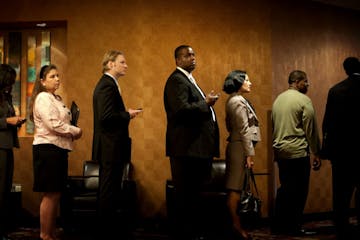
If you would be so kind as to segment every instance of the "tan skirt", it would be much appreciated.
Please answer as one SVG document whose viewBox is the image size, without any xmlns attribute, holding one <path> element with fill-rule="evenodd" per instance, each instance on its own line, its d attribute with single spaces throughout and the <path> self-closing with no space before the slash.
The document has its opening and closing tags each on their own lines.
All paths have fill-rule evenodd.
<svg viewBox="0 0 360 240">
<path fill-rule="evenodd" d="M 238 141 L 234 142 L 228 142 L 226 149 L 226 187 L 228 190 L 232 190 L 239 191 L 243 189 L 244 182 L 245 178 L 245 166 L 246 160 L 243 147 L 242 142 Z"/>
</svg>

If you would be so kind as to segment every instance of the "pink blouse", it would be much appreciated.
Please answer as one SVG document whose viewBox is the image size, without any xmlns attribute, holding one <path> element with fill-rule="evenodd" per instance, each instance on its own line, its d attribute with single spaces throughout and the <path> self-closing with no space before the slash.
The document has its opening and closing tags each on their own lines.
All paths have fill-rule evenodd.
<svg viewBox="0 0 360 240">
<path fill-rule="evenodd" d="M 77 127 L 70 124 L 71 116 L 70 110 L 64 104 L 61 99 L 56 98 L 53 94 L 46 92 L 42 92 L 37 95 L 35 100 L 33 112 L 34 117 L 35 131 L 33 145 L 44 144 L 53 144 L 61 148 L 69 150 L 73 150 L 73 137 L 79 134 L 81 130 Z"/>
</svg>

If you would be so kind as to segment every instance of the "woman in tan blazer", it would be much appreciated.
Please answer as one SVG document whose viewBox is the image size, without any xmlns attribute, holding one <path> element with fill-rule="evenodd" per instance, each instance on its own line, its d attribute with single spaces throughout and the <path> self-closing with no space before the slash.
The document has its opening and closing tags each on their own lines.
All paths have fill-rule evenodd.
<svg viewBox="0 0 360 240">
<path fill-rule="evenodd" d="M 251 83 L 247 74 L 245 71 L 235 70 L 229 73 L 224 82 L 223 91 L 229 94 L 226 104 L 226 126 L 229 133 L 228 142 L 226 150 L 226 187 L 228 191 L 228 198 L 227 202 L 232 221 L 232 229 L 236 239 L 250 239 L 250 236 L 241 224 L 241 220 L 237 214 L 237 206 L 243 186 L 245 178 L 245 169 L 253 167 L 254 163 L 253 156 L 256 154 L 254 149 L 256 142 L 260 141 L 260 131 L 257 117 L 253 108 L 243 95 L 251 91 Z"/>
</svg>

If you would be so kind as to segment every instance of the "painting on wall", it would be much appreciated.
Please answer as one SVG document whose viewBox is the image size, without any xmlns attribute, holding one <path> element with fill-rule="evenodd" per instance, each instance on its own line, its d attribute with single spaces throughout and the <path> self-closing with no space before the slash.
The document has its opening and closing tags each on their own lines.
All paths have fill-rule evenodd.
<svg viewBox="0 0 360 240">
<path fill-rule="evenodd" d="M 29 36 L 27 44 L 27 77 L 26 86 L 27 90 L 26 92 L 27 116 L 28 119 L 30 114 L 31 109 L 29 109 L 29 105 L 32 93 L 33 88 L 36 80 L 36 64 L 37 60 L 36 55 L 36 36 Z M 51 46 L 50 31 L 41 31 L 41 44 L 40 48 L 41 50 L 41 54 L 40 58 L 41 66 L 49 65 L 51 61 L 50 51 L 51 53 Z M 26 121 L 26 133 L 30 134 L 34 134 L 34 123 L 31 121 Z"/>
<path fill-rule="evenodd" d="M 11 31 L 7 32 L 0 32 L 0 63 L 7 63 L 15 69 L 16 73 L 16 80 L 12 90 L 13 102 L 16 114 L 24 116 L 29 119 L 31 110 L 29 107 L 30 100 L 35 82 L 37 77 L 37 72 L 40 68 L 42 66 L 50 64 L 51 58 L 50 51 L 51 53 L 51 46 L 50 31 L 35 31 L 32 33 L 24 33 L 20 31 Z M 34 125 L 32 121 L 27 121 L 25 125 L 25 130 L 27 134 L 34 134 Z M 21 87 L 25 87 L 27 91 L 21 91 Z M 22 59 L 26 59 L 26 61 L 22 63 Z M 35 65 L 40 62 L 41 66 Z M 40 52 L 36 49 L 40 47 Z M 21 94 L 26 94 L 26 96 L 21 96 Z M 40 38 L 40 42 L 36 40 Z M 24 104 L 23 108 L 20 107 Z M 24 112 L 21 112 L 21 108 Z"/>
<path fill-rule="evenodd" d="M 28 36 L 27 43 L 27 71 L 26 92 L 26 107 L 27 111 L 26 114 L 26 118 L 29 119 L 30 117 L 31 109 L 29 109 L 30 100 L 32 95 L 32 91 L 36 80 L 36 37 L 34 36 Z M 31 121 L 27 121 L 25 127 L 26 125 L 26 133 L 30 134 L 34 133 L 34 123 Z"/>
<path fill-rule="evenodd" d="M 4 58 L 3 60 L 4 56 L 4 38 L 1 34 L 0 32 L 0 63 L 4 63 Z"/>
<path fill-rule="evenodd" d="M 43 31 L 41 34 L 41 66 L 45 65 L 49 65 L 51 60 L 50 55 L 51 49 L 50 32 L 48 31 Z"/>
<path fill-rule="evenodd" d="M 21 71 L 21 32 L 9 32 L 8 39 L 9 39 L 8 43 L 8 59 L 7 63 L 14 68 L 17 74 L 16 75 L 16 80 L 12 90 L 13 99 L 13 103 L 15 110 L 16 115 L 21 115 L 21 80 L 20 82 L 21 76 L 20 77 Z"/>
</svg>

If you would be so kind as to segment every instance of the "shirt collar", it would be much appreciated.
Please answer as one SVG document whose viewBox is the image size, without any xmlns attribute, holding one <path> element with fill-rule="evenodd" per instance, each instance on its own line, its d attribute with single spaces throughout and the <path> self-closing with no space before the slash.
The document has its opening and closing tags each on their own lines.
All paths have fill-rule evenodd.
<svg viewBox="0 0 360 240">
<path fill-rule="evenodd" d="M 118 82 L 115 78 L 115 77 L 111 75 L 112 74 L 105 72 L 107 73 L 103 73 L 106 75 L 112 78 L 118 87 L 119 87 L 119 83 Z"/>
<path fill-rule="evenodd" d="M 190 79 L 191 78 L 189 77 L 193 75 L 180 67 L 178 65 L 176 68 L 182 72 Z"/>
</svg>

